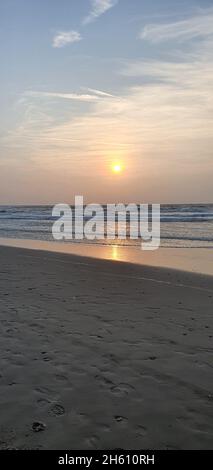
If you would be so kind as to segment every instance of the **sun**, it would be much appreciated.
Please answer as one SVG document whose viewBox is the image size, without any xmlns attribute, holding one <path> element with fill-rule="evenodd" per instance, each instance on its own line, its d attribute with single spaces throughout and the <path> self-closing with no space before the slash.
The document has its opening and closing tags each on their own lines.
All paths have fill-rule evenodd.
<svg viewBox="0 0 213 470">
<path fill-rule="evenodd" d="M 118 174 L 119 173 L 122 171 L 122 167 L 121 164 L 117 163 L 116 163 L 112 165 L 112 170 L 113 172 Z"/>
</svg>

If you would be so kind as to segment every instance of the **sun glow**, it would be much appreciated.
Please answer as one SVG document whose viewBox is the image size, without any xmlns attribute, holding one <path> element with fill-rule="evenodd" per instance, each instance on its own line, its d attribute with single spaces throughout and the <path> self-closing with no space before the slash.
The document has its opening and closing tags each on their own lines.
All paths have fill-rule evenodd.
<svg viewBox="0 0 213 470">
<path fill-rule="evenodd" d="M 122 167 L 121 164 L 117 163 L 116 163 L 112 165 L 112 169 L 114 173 L 120 173 L 122 171 Z"/>
</svg>

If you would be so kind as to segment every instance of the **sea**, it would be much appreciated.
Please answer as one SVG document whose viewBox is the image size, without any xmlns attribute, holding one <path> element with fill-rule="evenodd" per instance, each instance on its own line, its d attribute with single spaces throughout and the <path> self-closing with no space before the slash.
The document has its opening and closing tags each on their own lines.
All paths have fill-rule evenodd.
<svg viewBox="0 0 213 470">
<path fill-rule="evenodd" d="M 182 248 L 213 248 L 213 204 L 163 204 L 161 208 L 161 247 Z M 0 238 L 26 239 L 30 240 L 53 241 L 52 228 L 55 219 L 52 215 L 53 206 L 49 205 L 27 206 L 20 206 L 0 206 Z M 126 239 L 118 236 L 113 240 L 106 237 L 106 230 L 102 239 L 96 239 L 88 241 L 85 237 L 81 240 L 75 240 L 73 231 L 73 239 L 66 241 L 55 241 L 55 243 L 68 243 L 72 244 L 80 243 L 104 245 L 135 246 L 141 244 L 141 239 L 132 239 L 128 236 L 130 219 L 127 217 L 123 230 L 127 235 Z M 104 206 L 104 213 L 106 218 L 106 206 Z M 108 230 L 110 226 L 110 222 L 108 219 Z M 84 222 L 89 220 L 85 217 Z"/>
</svg>

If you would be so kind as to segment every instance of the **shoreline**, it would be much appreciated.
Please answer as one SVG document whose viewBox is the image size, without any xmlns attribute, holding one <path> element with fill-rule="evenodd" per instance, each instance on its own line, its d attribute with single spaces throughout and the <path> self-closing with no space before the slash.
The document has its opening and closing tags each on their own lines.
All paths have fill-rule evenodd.
<svg viewBox="0 0 213 470">
<path fill-rule="evenodd" d="M 161 449 L 211 449 L 213 428 L 212 393 L 212 368 L 211 364 L 213 320 L 212 316 L 213 278 L 209 276 L 125 263 L 55 253 L 0 246 L 0 303 L 2 327 L 0 349 L 1 360 L 0 393 L 0 448 L 35 449 L 136 449 L 140 448 Z M 40 432 L 35 432 L 35 423 L 40 423 Z"/>
<path fill-rule="evenodd" d="M 213 276 L 213 250 L 210 248 L 170 248 L 162 247 L 155 251 L 144 251 L 137 247 L 126 247 L 114 245 L 113 246 L 105 245 L 96 245 L 83 243 L 69 244 L 50 241 L 4 238 L 0 238 L 0 246 L 7 246 L 25 249 L 38 250 L 57 253 L 73 255 L 94 259 L 110 260 L 116 262 L 130 263 L 135 265 L 156 267 Z"/>
</svg>

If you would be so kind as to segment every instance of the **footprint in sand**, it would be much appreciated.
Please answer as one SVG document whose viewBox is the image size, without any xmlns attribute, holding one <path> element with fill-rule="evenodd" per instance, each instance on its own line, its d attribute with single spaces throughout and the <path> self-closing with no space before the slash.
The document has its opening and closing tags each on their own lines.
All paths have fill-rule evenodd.
<svg viewBox="0 0 213 470">
<path fill-rule="evenodd" d="M 114 415 L 114 420 L 115 418 L 116 422 L 121 423 L 123 423 L 129 420 L 125 417 L 116 415 L 115 417 Z"/>
<path fill-rule="evenodd" d="M 140 424 L 138 425 L 137 426 L 138 434 L 143 437 L 145 437 L 147 434 L 147 428 L 144 426 Z"/>
<path fill-rule="evenodd" d="M 48 399 L 44 398 L 42 398 L 42 397 L 38 399 L 37 402 L 39 406 L 44 407 L 48 405 L 49 405 L 50 401 Z"/>
<path fill-rule="evenodd" d="M 45 430 L 46 426 L 44 423 L 40 422 L 35 422 L 32 424 L 32 428 L 33 432 L 41 432 Z"/>
<path fill-rule="evenodd" d="M 65 414 L 65 410 L 63 406 L 59 404 L 55 404 L 51 407 L 50 412 L 50 414 L 54 416 L 61 416 Z"/>
<path fill-rule="evenodd" d="M 125 383 L 121 383 L 117 385 L 111 387 L 111 392 L 117 395 L 122 396 L 127 395 L 134 390 L 134 387 L 131 385 Z"/>
</svg>

